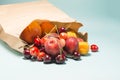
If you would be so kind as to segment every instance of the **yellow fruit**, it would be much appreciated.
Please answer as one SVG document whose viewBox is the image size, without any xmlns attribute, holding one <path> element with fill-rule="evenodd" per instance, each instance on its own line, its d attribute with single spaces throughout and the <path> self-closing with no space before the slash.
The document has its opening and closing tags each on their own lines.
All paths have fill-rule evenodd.
<svg viewBox="0 0 120 80">
<path fill-rule="evenodd" d="M 76 33 L 72 31 L 68 31 L 67 34 L 68 37 L 76 37 L 77 39 L 77 37 Z"/>
<path fill-rule="evenodd" d="M 89 46 L 88 42 L 79 42 L 79 49 L 78 49 L 80 54 L 83 55 L 87 55 L 89 51 Z"/>
</svg>

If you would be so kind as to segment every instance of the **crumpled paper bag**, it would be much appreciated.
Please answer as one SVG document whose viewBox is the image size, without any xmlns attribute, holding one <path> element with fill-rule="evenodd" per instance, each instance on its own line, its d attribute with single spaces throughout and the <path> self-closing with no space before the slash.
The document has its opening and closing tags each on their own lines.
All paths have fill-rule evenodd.
<svg viewBox="0 0 120 80">
<path fill-rule="evenodd" d="M 23 51 L 23 46 L 27 44 L 23 43 L 21 39 L 19 38 L 20 34 L 28 24 L 31 24 L 29 23 L 36 19 L 45 20 L 49 20 L 55 23 L 56 24 L 62 25 L 67 24 L 67 25 L 72 24 L 73 29 L 77 30 L 76 31 L 83 25 L 79 22 L 78 22 L 74 19 L 70 17 L 62 11 L 57 8 L 50 3 L 46 0 L 44 0 L 40 1 L 28 2 L 16 4 L 0 5 L 0 25 L 1 23 L 0 28 L 0 39 L 2 40 L 10 46 L 10 48 L 11 48 L 17 51 L 22 53 Z M 81 34 L 83 33 L 79 34 L 87 40 L 87 33 L 83 34 Z"/>
</svg>

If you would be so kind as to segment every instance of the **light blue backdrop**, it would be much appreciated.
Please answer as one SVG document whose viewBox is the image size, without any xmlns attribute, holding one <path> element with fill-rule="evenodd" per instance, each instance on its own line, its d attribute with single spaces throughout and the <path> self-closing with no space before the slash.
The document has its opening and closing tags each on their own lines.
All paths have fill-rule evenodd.
<svg viewBox="0 0 120 80">
<path fill-rule="evenodd" d="M 47 0 L 54 3 L 56 4 L 54 5 L 56 5 L 62 9 L 65 10 L 69 10 L 65 12 L 69 12 L 67 13 L 72 14 L 70 13 L 79 14 L 82 16 L 86 15 L 87 14 L 92 16 L 95 15 L 102 16 L 100 15 L 104 16 L 108 16 L 111 17 L 115 19 L 119 19 L 120 21 L 120 0 Z M 16 3 L 21 2 L 36 1 L 34 0 L 0 0 L 0 4 L 5 4 Z M 73 11 L 73 9 L 75 9 L 74 12 Z M 67 7 L 68 6 L 70 7 Z M 76 12 L 77 10 L 77 13 Z"/>
<path fill-rule="evenodd" d="M 54 5 L 59 8 L 65 12 L 70 16 L 83 23 L 84 27 L 79 30 L 80 31 L 84 31 L 88 32 L 88 40 L 89 44 L 93 44 L 94 43 L 98 45 L 99 47 L 99 52 L 95 53 L 90 52 L 91 56 L 83 56 L 81 57 L 82 61 L 76 61 L 69 59 L 67 60 L 65 65 L 58 65 L 54 64 L 46 65 L 42 63 L 38 62 L 31 62 L 26 60 L 22 60 L 23 56 L 15 55 L 19 53 L 17 53 L 11 50 L 6 44 L 1 41 L 0 42 L 0 80 L 50 80 L 120 80 L 120 45 L 120 10 L 119 8 L 120 0 L 47 0 L 49 1 Z M 19 2 L 32 1 L 33 0 L 0 0 L 0 4 L 4 4 L 15 3 Z"/>
</svg>

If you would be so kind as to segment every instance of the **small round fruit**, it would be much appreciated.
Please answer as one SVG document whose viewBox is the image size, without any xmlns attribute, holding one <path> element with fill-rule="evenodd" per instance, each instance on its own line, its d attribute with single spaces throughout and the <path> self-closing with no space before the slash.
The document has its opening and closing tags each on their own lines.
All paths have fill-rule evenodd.
<svg viewBox="0 0 120 80">
<path fill-rule="evenodd" d="M 78 60 L 80 59 L 80 55 L 81 56 L 79 52 L 75 51 L 73 54 L 73 59 Z"/>
<path fill-rule="evenodd" d="M 67 34 L 68 37 L 73 37 L 77 38 L 77 34 L 73 31 L 68 31 Z"/>
<path fill-rule="evenodd" d="M 41 45 L 41 40 L 39 36 L 37 36 L 34 40 L 34 44 L 36 47 L 40 47 Z"/>
<path fill-rule="evenodd" d="M 89 46 L 88 42 L 79 42 L 79 49 L 78 50 L 81 55 L 87 55 L 89 51 Z"/>
<path fill-rule="evenodd" d="M 48 55 L 46 54 L 43 59 L 44 63 L 50 63 L 52 60 L 52 58 Z"/>
<path fill-rule="evenodd" d="M 70 38 L 67 38 L 65 46 L 65 49 L 68 53 L 73 54 L 73 52 L 78 50 L 78 43 L 77 38 L 73 37 L 68 37 Z"/>
<path fill-rule="evenodd" d="M 62 54 L 58 55 L 55 59 L 57 64 L 63 64 L 65 62 L 66 58 L 64 54 Z"/>
<path fill-rule="evenodd" d="M 40 36 L 41 38 L 42 34 L 42 30 L 39 23 L 36 21 L 32 21 L 22 32 L 20 35 L 20 38 L 29 44 L 33 44 L 34 43 L 34 39 L 36 36 Z"/>
<path fill-rule="evenodd" d="M 40 51 L 39 50 L 37 47 L 34 46 L 30 48 L 30 52 L 31 56 L 35 56 L 36 57 Z"/>
<path fill-rule="evenodd" d="M 46 37 L 42 37 L 41 40 L 41 46 L 44 46 L 45 42 L 49 39 Z"/>
<path fill-rule="evenodd" d="M 44 56 L 46 55 L 45 52 L 40 52 L 39 54 L 38 52 L 37 59 L 39 61 L 43 61 Z"/>
<path fill-rule="evenodd" d="M 45 47 L 44 46 L 40 48 L 40 52 L 45 52 Z"/>
<path fill-rule="evenodd" d="M 24 47 L 24 51 L 25 50 L 30 48 L 29 45 L 25 45 Z"/>
<path fill-rule="evenodd" d="M 59 33 L 63 32 L 67 32 L 66 31 L 65 27 L 60 27 L 58 30 Z"/>
<path fill-rule="evenodd" d="M 97 52 L 98 50 L 98 46 L 96 44 L 92 44 L 91 47 L 91 51 L 93 52 Z"/>
<path fill-rule="evenodd" d="M 59 39 L 52 37 L 50 38 L 46 41 L 44 45 L 46 53 L 52 56 L 53 58 L 53 56 L 57 56 L 59 54 L 60 50 L 60 45 L 61 47 Z"/>
<path fill-rule="evenodd" d="M 25 49 L 23 53 L 24 53 L 24 58 L 29 59 L 31 58 L 30 51 L 29 49 Z"/>
<path fill-rule="evenodd" d="M 61 38 L 65 40 L 68 38 L 67 33 L 65 32 L 61 32 L 60 34 L 60 38 Z"/>
</svg>

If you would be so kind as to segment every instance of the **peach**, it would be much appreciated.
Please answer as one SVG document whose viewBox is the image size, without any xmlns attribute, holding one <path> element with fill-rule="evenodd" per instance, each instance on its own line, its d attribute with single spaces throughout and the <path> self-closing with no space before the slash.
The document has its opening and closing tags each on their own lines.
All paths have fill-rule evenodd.
<svg viewBox="0 0 120 80">
<path fill-rule="evenodd" d="M 52 57 L 57 56 L 60 52 L 60 43 L 59 39 L 52 37 L 50 38 L 46 41 L 44 45 L 45 49 L 45 50 L 47 53 L 48 54 L 52 56 Z"/>
<path fill-rule="evenodd" d="M 78 51 L 78 43 L 77 38 L 73 37 L 68 37 L 70 38 L 67 38 L 65 46 L 65 49 L 68 53 L 73 54 L 74 51 Z"/>
</svg>

